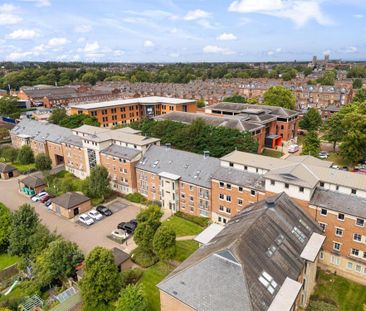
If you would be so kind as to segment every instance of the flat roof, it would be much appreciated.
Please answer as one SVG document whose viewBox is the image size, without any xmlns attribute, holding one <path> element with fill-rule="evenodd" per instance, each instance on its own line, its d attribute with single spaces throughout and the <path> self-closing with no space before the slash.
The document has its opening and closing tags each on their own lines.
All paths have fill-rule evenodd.
<svg viewBox="0 0 366 311">
<path fill-rule="evenodd" d="M 159 176 L 173 180 L 177 180 L 181 178 L 181 176 L 167 172 L 162 172 L 158 174 Z"/>
<path fill-rule="evenodd" d="M 302 258 L 309 261 L 314 262 L 321 248 L 326 237 L 323 235 L 314 232 L 303 250 L 300 256 Z"/>
<path fill-rule="evenodd" d="M 148 96 L 150 97 L 145 97 L 126 99 L 120 99 L 108 101 L 101 102 L 87 103 L 83 104 L 83 103 L 69 105 L 70 108 L 76 108 L 81 110 L 85 110 L 105 108 L 109 107 L 125 105 L 136 104 L 169 104 L 173 105 L 182 104 L 192 103 L 197 102 L 194 100 L 175 98 L 155 96 Z"/>
<path fill-rule="evenodd" d="M 213 224 L 210 225 L 198 235 L 194 238 L 194 240 L 204 245 L 209 243 L 216 235 L 222 231 L 224 227 L 218 224 L 213 223 Z"/>
<path fill-rule="evenodd" d="M 268 309 L 268 311 L 290 311 L 295 302 L 298 295 L 302 286 L 302 284 L 292 279 L 287 277 L 281 287 Z"/>
</svg>

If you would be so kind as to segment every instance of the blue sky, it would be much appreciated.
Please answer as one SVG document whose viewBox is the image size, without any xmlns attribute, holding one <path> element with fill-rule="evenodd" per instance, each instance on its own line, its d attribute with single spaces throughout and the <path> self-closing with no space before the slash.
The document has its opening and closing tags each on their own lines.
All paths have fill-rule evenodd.
<svg viewBox="0 0 366 311">
<path fill-rule="evenodd" d="M 310 60 L 313 54 L 321 58 L 325 52 L 330 54 L 332 58 L 340 58 L 348 60 L 366 60 L 366 0 L 360 0 L 112 0 L 0 0 L 0 60 L 20 61 L 25 60 L 145 62 L 247 61 Z"/>
</svg>

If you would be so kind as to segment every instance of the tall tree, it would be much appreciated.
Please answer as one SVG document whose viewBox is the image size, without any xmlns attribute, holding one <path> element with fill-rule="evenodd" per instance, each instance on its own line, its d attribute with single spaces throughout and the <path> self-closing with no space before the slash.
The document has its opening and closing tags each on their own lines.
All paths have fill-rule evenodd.
<svg viewBox="0 0 366 311">
<path fill-rule="evenodd" d="M 292 91 L 282 86 L 272 86 L 265 92 L 263 96 L 264 96 L 263 102 L 265 105 L 274 106 L 278 106 L 289 109 L 295 109 L 296 105 L 296 98 Z"/>
<path fill-rule="evenodd" d="M 42 171 L 46 170 L 50 170 L 52 166 L 52 162 L 49 156 L 43 153 L 39 153 L 35 158 L 35 166 L 37 170 L 41 170 Z"/>
<path fill-rule="evenodd" d="M 97 166 L 91 170 L 88 186 L 88 194 L 93 198 L 103 198 L 109 194 L 110 193 L 109 174 L 107 169 L 103 166 Z"/>
<path fill-rule="evenodd" d="M 129 285 L 124 289 L 122 290 L 119 298 L 116 304 L 116 311 L 146 311 L 148 310 L 145 296 L 144 295 L 142 288 L 138 285 Z"/>
<path fill-rule="evenodd" d="M 80 284 L 81 294 L 85 305 L 92 308 L 104 306 L 108 306 L 112 302 L 116 300 L 121 289 L 122 279 L 114 262 L 114 258 L 112 252 L 102 247 L 95 247 L 89 254 L 86 259 L 85 264 L 84 274 Z"/>
<path fill-rule="evenodd" d="M 159 227 L 155 233 L 153 240 L 153 247 L 154 251 L 158 256 L 161 260 L 171 259 L 173 258 L 176 252 L 176 236 L 175 232 L 171 227 L 167 225 L 164 225 Z"/>
<path fill-rule="evenodd" d="M 60 124 L 62 121 L 68 117 L 66 112 L 65 108 L 61 107 L 56 107 L 58 108 L 53 109 L 51 116 L 49 117 L 49 121 L 52 123 L 56 124 Z"/>
<path fill-rule="evenodd" d="M 300 121 L 300 128 L 305 129 L 311 131 L 315 131 L 319 129 L 322 124 L 322 120 L 320 115 L 317 109 L 315 108 L 310 108 L 304 115 L 302 119 Z"/>
<path fill-rule="evenodd" d="M 34 155 L 32 150 L 30 146 L 26 145 L 23 145 L 19 151 L 18 153 L 17 160 L 19 163 L 25 165 L 29 164 L 34 163 Z"/>
<path fill-rule="evenodd" d="M 304 155 L 311 155 L 315 157 L 318 157 L 320 150 L 320 141 L 316 132 L 314 131 L 308 132 L 304 139 L 302 153 Z"/>
<path fill-rule="evenodd" d="M 5 97 L 0 97 L 0 115 L 7 116 L 9 116 L 18 111 L 19 109 L 17 106 L 17 98 L 12 96 L 3 96 Z"/>
<path fill-rule="evenodd" d="M 353 96 L 353 100 L 354 102 L 358 102 L 361 103 L 366 101 L 366 88 L 361 89 L 357 90 L 356 94 Z"/>
<path fill-rule="evenodd" d="M 80 264 L 83 261 L 84 257 L 82 253 L 76 244 L 70 241 L 65 240 L 61 238 L 50 243 L 48 247 L 37 257 L 36 262 L 36 272 L 37 280 L 44 286 L 50 284 L 52 281 L 57 279 L 63 281 L 74 274 L 76 266 Z"/>
<path fill-rule="evenodd" d="M 12 215 L 10 211 L 4 204 L 0 203 L 0 253 L 6 250 L 8 246 L 9 242 L 9 236 L 11 231 L 12 219 Z"/>
<path fill-rule="evenodd" d="M 325 125 L 325 139 L 333 143 L 333 151 L 335 151 L 337 142 L 340 142 L 343 138 L 345 134 L 345 130 L 342 124 L 342 117 L 339 113 L 335 113 L 328 119 Z"/>
<path fill-rule="evenodd" d="M 362 79 L 358 78 L 357 78 L 353 80 L 353 87 L 354 89 L 358 89 L 362 88 L 362 83 L 363 85 Z"/>
</svg>

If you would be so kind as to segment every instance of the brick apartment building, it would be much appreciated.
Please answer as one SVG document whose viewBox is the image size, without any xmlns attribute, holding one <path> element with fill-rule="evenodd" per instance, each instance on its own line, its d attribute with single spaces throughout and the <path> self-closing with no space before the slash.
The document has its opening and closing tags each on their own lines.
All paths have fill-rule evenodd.
<svg viewBox="0 0 366 311">
<path fill-rule="evenodd" d="M 19 147 L 24 144 L 29 144 L 35 153 L 44 152 L 51 157 L 53 165 L 64 163 L 67 170 L 81 178 L 88 176 L 91 168 L 98 164 L 104 165 L 109 172 L 112 188 L 116 191 L 123 193 L 139 192 L 150 200 L 160 201 L 162 208 L 172 212 L 181 211 L 188 214 L 211 218 L 214 222 L 224 225 L 244 210 L 270 196 L 284 192 L 300 206 L 318 223 L 326 235 L 324 250 L 320 255 L 320 265 L 347 277 L 366 284 L 366 231 L 365 227 L 366 211 L 366 176 L 334 169 L 331 162 L 322 160 L 309 156 L 291 156 L 286 159 L 279 159 L 235 151 L 219 159 L 211 157 L 206 153 L 201 155 L 173 149 L 168 146 L 160 146 L 159 139 L 142 136 L 140 132 L 129 128 L 113 129 L 85 126 L 72 130 L 31 120 L 22 120 L 11 132 L 13 145 Z"/>
<path fill-rule="evenodd" d="M 70 105 L 70 114 L 85 114 L 96 117 L 96 118 L 102 127 L 111 127 L 123 124 L 128 124 L 132 122 L 138 121 L 144 118 L 151 118 L 158 115 L 162 115 L 172 111 L 191 112 L 196 112 L 197 108 L 195 100 L 190 100 L 174 98 L 152 96 L 150 97 L 134 98 L 92 103 L 88 103 L 76 105 Z"/>
</svg>

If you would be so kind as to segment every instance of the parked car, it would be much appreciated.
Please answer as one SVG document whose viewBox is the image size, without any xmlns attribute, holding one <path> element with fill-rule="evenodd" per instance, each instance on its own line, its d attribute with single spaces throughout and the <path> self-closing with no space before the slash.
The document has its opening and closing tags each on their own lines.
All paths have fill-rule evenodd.
<svg viewBox="0 0 366 311">
<path fill-rule="evenodd" d="M 113 214 L 111 210 L 108 208 L 102 205 L 98 205 L 100 206 L 97 206 L 96 210 L 100 213 L 105 216 L 111 216 Z"/>
<path fill-rule="evenodd" d="M 85 224 L 89 226 L 93 224 L 94 222 L 94 221 L 91 217 L 86 214 L 82 214 L 79 216 L 79 220 L 80 222 Z"/>
<path fill-rule="evenodd" d="M 46 207 L 49 207 L 52 203 L 51 199 L 48 200 L 44 203 Z"/>
<path fill-rule="evenodd" d="M 95 220 L 101 220 L 103 217 L 103 215 L 97 211 L 96 210 L 92 210 L 90 211 L 86 214 L 90 217 Z"/>
<path fill-rule="evenodd" d="M 43 197 L 47 195 L 48 195 L 48 193 L 44 191 L 42 192 L 41 192 L 36 195 L 31 197 L 31 200 L 35 202 L 37 202 Z"/>
<path fill-rule="evenodd" d="M 328 152 L 324 151 L 320 151 L 322 152 L 319 152 L 319 158 L 322 159 L 327 159 L 328 157 Z"/>
<path fill-rule="evenodd" d="M 125 231 L 129 234 L 133 234 L 133 232 L 134 232 L 136 228 L 135 225 L 129 222 L 128 223 L 124 222 L 120 222 L 122 223 L 118 224 L 117 228 L 120 229 L 124 230 Z"/>
<path fill-rule="evenodd" d="M 135 226 L 135 229 L 137 227 L 138 223 L 136 219 L 133 219 L 129 222 Z"/>
<path fill-rule="evenodd" d="M 121 239 L 127 239 L 129 235 L 127 232 L 121 229 L 117 229 L 113 231 L 112 231 L 111 235 L 114 237 Z"/>
<path fill-rule="evenodd" d="M 50 199 L 51 198 L 48 194 L 46 195 L 41 197 L 39 201 L 42 203 L 44 203 Z"/>
<path fill-rule="evenodd" d="M 291 153 L 297 153 L 295 152 L 299 151 L 299 146 L 295 144 L 293 144 L 288 147 L 288 152 Z"/>
</svg>

